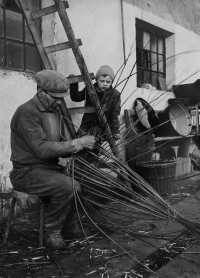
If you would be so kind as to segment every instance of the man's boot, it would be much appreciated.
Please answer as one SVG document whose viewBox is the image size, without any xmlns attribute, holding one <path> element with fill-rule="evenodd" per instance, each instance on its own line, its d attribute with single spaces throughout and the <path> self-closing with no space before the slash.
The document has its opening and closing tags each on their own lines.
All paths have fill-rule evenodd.
<svg viewBox="0 0 200 278">
<path fill-rule="evenodd" d="M 52 249 L 61 249 L 66 247 L 65 242 L 63 238 L 60 234 L 59 232 L 55 233 L 45 233 L 44 237 L 47 248 L 48 247 Z"/>
</svg>

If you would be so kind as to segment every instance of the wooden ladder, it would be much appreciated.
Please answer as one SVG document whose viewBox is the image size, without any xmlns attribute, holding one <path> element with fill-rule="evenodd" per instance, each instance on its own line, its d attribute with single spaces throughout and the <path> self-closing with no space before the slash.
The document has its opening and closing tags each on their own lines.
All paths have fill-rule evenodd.
<svg viewBox="0 0 200 278">
<path fill-rule="evenodd" d="M 43 64 L 44 68 L 50 70 L 53 68 L 47 54 L 58 51 L 71 48 L 73 52 L 81 73 L 81 75 L 69 78 L 70 83 L 76 83 L 82 81 L 84 81 L 90 98 L 95 108 L 91 109 L 76 108 L 72 109 L 72 114 L 84 113 L 82 112 L 91 113 L 96 111 L 100 124 L 104 128 L 108 142 L 114 155 L 118 158 L 120 158 L 120 153 L 115 141 L 113 138 L 111 131 L 106 119 L 104 112 L 101 107 L 100 102 L 97 95 L 92 82 L 93 74 L 89 74 L 87 67 L 82 54 L 79 47 L 82 43 L 80 39 L 76 39 L 70 22 L 67 14 L 66 10 L 69 6 L 67 1 L 58 0 L 54 0 L 55 5 L 39 10 L 32 12 L 31 0 L 19 0 L 20 5 L 25 17 L 27 24 L 35 42 L 37 48 Z M 35 21 L 40 18 L 46 15 L 50 14 L 56 12 L 58 12 L 65 31 L 69 41 L 46 47 L 43 46 L 42 37 L 41 39 L 40 31 Z M 70 114 L 65 102 L 63 98 L 61 108 L 61 112 L 63 113 L 65 121 L 69 129 L 70 134 L 73 139 L 76 138 L 76 134 L 74 126 L 72 122 Z"/>
</svg>

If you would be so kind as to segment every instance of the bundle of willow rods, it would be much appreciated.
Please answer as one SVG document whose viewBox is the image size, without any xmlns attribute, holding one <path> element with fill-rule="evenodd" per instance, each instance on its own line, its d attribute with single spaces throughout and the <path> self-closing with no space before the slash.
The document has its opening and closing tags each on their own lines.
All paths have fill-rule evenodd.
<svg viewBox="0 0 200 278">
<path fill-rule="evenodd" d="M 84 204 L 91 210 L 94 210 L 94 205 L 104 209 L 112 213 L 107 219 L 103 214 L 99 213 L 98 215 L 104 223 L 106 225 L 112 229 L 116 230 L 116 229 L 127 232 L 126 227 L 122 226 L 123 217 L 127 216 L 126 210 L 128 209 L 132 209 L 131 213 L 128 217 L 133 218 L 133 210 L 137 214 L 145 215 L 154 217 L 157 219 L 169 221 L 175 221 L 183 225 L 199 240 L 200 238 L 200 226 L 186 219 L 158 194 L 146 181 L 124 163 L 106 151 L 99 145 L 99 151 L 101 158 L 94 153 L 90 152 L 85 156 L 75 155 L 72 160 L 73 162 L 71 168 L 73 173 L 73 177 L 82 184 L 82 192 Z M 132 187 L 138 189 L 137 192 L 125 186 L 125 181 L 128 180 Z M 110 169 L 110 173 L 103 171 L 100 167 L 101 164 Z M 118 224 L 115 215 L 122 217 Z M 122 207 L 120 209 L 115 205 L 119 203 Z M 95 163 L 92 163 L 92 158 L 94 158 Z M 88 163 L 87 155 L 90 158 Z M 115 176 L 110 174 L 115 172 Z M 111 205 L 107 203 L 111 201 Z M 131 221 L 126 222 L 130 223 Z"/>
</svg>

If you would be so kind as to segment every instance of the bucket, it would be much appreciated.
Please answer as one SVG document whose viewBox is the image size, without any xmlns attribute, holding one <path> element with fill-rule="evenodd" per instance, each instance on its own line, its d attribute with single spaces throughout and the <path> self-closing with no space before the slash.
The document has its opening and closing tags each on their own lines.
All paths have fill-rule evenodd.
<svg viewBox="0 0 200 278">
<path fill-rule="evenodd" d="M 183 103 L 176 101 L 175 101 L 166 108 L 157 114 L 160 126 L 159 125 L 158 129 L 154 132 L 156 136 L 175 136 L 180 135 L 185 136 L 189 134 L 191 132 L 192 128 L 192 123 L 190 114 L 187 108 Z"/>
<path fill-rule="evenodd" d="M 151 106 L 145 100 L 141 98 L 137 98 L 134 103 L 134 106 L 133 106 L 135 113 L 133 116 L 133 123 L 132 128 L 133 128 L 135 133 L 138 134 L 142 133 L 149 130 L 158 124 L 158 118 L 155 112 Z"/>
</svg>

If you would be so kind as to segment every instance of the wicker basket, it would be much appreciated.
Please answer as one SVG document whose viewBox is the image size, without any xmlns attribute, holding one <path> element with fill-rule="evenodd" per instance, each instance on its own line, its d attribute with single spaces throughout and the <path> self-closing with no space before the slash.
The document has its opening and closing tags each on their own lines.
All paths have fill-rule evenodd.
<svg viewBox="0 0 200 278">
<path fill-rule="evenodd" d="M 137 173 L 147 181 L 160 195 L 164 195 L 172 193 L 173 186 L 175 178 L 176 168 L 176 161 L 174 160 L 160 160 L 162 161 L 152 162 L 136 162 L 135 166 Z"/>
</svg>

